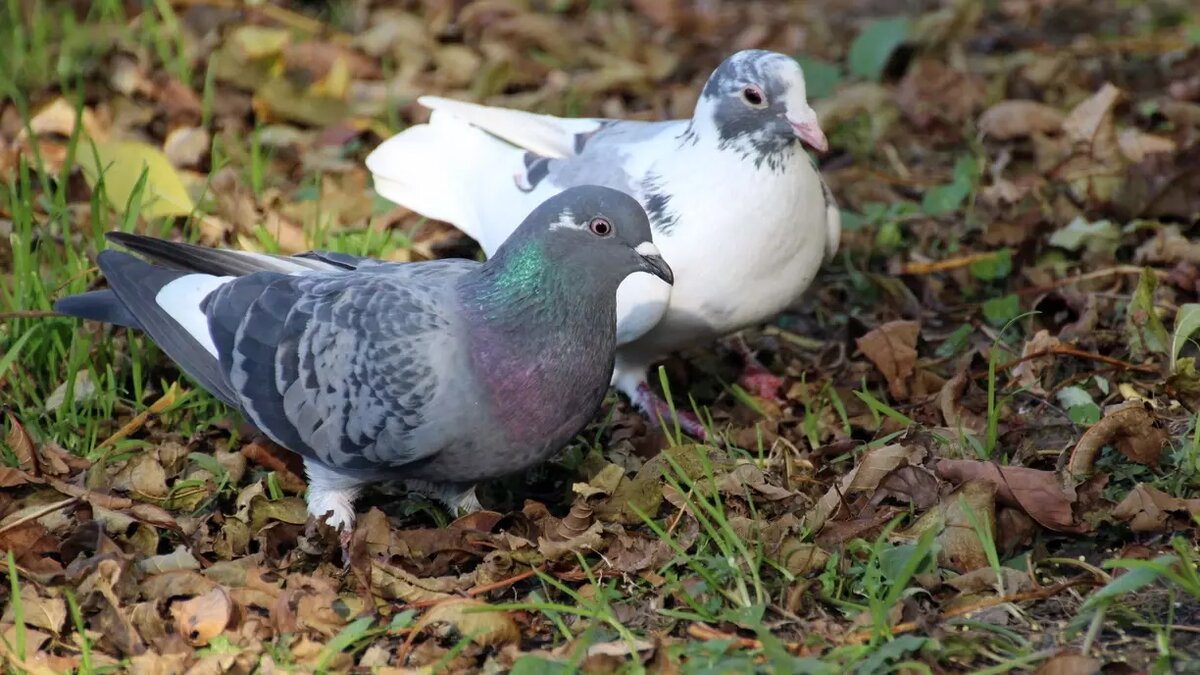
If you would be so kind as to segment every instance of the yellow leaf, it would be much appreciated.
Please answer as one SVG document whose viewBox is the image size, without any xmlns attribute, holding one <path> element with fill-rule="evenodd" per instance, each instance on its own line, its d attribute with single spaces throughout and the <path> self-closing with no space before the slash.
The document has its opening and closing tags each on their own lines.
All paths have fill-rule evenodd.
<svg viewBox="0 0 1200 675">
<path fill-rule="evenodd" d="M 247 25 L 235 29 L 230 37 L 231 42 L 236 46 L 244 57 L 248 59 L 261 59 L 279 55 L 288 43 L 290 38 L 288 31 L 284 29 Z"/>
<path fill-rule="evenodd" d="M 105 193 L 112 207 L 123 214 L 143 170 L 147 172 L 146 184 L 142 196 L 141 214 L 147 218 L 182 216 L 190 214 L 195 206 L 179 175 L 168 159 L 157 147 L 135 141 L 94 142 L 95 153 L 91 147 L 81 147 L 78 153 L 79 162 L 89 186 L 95 188 L 100 176 L 104 176 Z"/>
<path fill-rule="evenodd" d="M 477 600 L 464 598 L 455 598 L 439 603 L 430 609 L 415 628 L 418 632 L 430 624 L 442 622 L 451 624 L 463 635 L 480 645 L 496 645 L 517 642 L 520 637 L 520 631 L 510 614 L 497 610 L 486 603 Z"/>
</svg>

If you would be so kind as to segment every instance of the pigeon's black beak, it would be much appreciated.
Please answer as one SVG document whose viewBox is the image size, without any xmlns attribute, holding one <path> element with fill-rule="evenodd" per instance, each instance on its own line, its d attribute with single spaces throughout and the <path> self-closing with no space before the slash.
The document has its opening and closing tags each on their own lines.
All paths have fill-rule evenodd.
<svg viewBox="0 0 1200 675">
<path fill-rule="evenodd" d="M 642 270 L 654 275 L 669 284 L 673 284 L 674 279 L 673 272 L 660 253 L 657 247 L 651 242 L 646 241 L 636 246 L 635 251 L 642 257 Z"/>
</svg>

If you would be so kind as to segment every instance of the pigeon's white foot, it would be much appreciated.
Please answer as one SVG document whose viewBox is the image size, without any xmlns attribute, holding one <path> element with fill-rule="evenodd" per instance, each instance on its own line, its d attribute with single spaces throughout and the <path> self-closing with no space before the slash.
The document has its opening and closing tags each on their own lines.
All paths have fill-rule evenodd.
<svg viewBox="0 0 1200 675">
<path fill-rule="evenodd" d="M 354 502 L 360 494 L 362 485 L 361 480 L 338 473 L 316 462 L 305 460 L 305 466 L 308 482 L 306 497 L 308 512 L 318 520 L 324 516 L 328 524 L 347 537 L 352 530 L 355 520 Z"/>
<path fill-rule="evenodd" d="M 475 493 L 476 485 L 470 485 L 467 489 L 453 495 L 448 496 L 447 505 L 458 515 L 463 515 L 473 513 L 484 510 Z"/>
<path fill-rule="evenodd" d="M 738 381 L 739 386 L 756 397 L 780 402 L 779 393 L 785 381 L 783 377 L 773 374 L 758 360 L 749 346 L 739 334 L 730 340 L 731 348 L 743 359 L 744 366 Z"/>
</svg>

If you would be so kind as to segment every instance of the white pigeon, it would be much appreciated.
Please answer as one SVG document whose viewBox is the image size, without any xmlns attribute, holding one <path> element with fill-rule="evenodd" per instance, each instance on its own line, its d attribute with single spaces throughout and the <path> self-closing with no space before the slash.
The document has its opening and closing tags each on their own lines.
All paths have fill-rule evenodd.
<svg viewBox="0 0 1200 675">
<path fill-rule="evenodd" d="M 575 185 L 594 184 L 619 189 L 637 198 L 650 215 L 654 241 L 676 274 L 674 288 L 649 274 L 628 276 L 618 291 L 618 351 L 612 383 L 652 420 L 667 417 L 669 407 L 647 384 L 647 368 L 671 352 L 714 339 L 769 320 L 797 300 L 813 280 L 821 264 L 836 253 L 840 236 L 840 214 L 806 147 L 824 153 L 829 144 L 807 99 L 804 75 L 796 60 L 781 53 L 748 49 L 731 55 L 709 77 L 691 119 L 651 122 L 604 119 L 568 119 L 429 96 L 417 100 L 433 112 L 429 123 L 413 126 L 385 141 L 366 158 L 378 194 L 429 218 L 451 223 L 478 241 L 489 257 L 505 241 L 522 215 L 549 196 Z M 767 373 L 738 341 L 748 365 L 743 380 L 769 395 L 782 381 Z M 683 413 L 679 422 L 686 432 L 702 438 L 705 430 L 693 415 Z"/>
</svg>

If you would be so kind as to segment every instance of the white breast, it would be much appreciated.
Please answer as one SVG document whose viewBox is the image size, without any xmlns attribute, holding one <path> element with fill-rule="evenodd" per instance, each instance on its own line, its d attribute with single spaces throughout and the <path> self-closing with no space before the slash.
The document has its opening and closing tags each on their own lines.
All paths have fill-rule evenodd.
<svg viewBox="0 0 1200 675">
<path fill-rule="evenodd" d="M 663 174 L 682 177 L 666 187 L 674 194 L 671 204 L 680 215 L 676 227 L 666 236 L 656 235 L 655 240 L 677 276 L 664 319 L 635 345 L 641 349 L 672 350 L 769 320 L 797 299 L 813 280 L 825 256 L 827 212 L 819 175 L 804 154 L 798 151 L 783 171 L 776 173 L 721 151 L 697 147 L 693 152 L 679 153 L 677 169 Z"/>
</svg>

